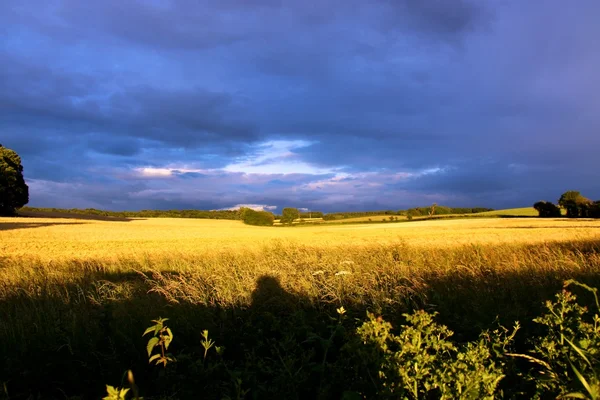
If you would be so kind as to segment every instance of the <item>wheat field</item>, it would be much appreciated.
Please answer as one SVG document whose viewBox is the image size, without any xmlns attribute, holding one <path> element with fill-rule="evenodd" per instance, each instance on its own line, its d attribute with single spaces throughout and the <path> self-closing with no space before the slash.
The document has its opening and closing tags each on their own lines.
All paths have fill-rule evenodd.
<svg viewBox="0 0 600 400">
<path fill-rule="evenodd" d="M 348 311 L 348 333 L 370 311 L 379 313 L 397 327 L 405 311 L 422 308 L 440 313 L 438 319 L 452 328 L 462 338 L 475 338 L 481 330 L 521 321 L 524 325 L 523 338 L 530 334 L 527 326 L 566 279 L 574 278 L 593 286 L 600 286 L 600 221 L 586 220 L 515 218 L 486 218 L 415 221 L 411 222 L 274 227 L 248 226 L 239 221 L 159 218 L 106 221 L 50 218 L 0 218 L 0 355 L 0 374 L 12 398 L 68 398 L 62 393 L 99 399 L 106 382 L 118 383 L 124 370 L 132 369 L 146 393 L 173 393 L 188 385 L 203 387 L 212 383 L 211 375 L 194 374 L 185 354 L 197 352 L 199 333 L 206 328 L 219 344 L 226 346 L 228 364 L 243 374 L 243 386 L 261 398 L 287 398 L 307 387 L 307 398 L 314 398 L 320 382 L 330 378 L 311 372 L 306 380 L 291 376 L 282 365 L 295 365 L 295 371 L 309 371 L 319 359 L 320 346 L 306 348 L 311 332 L 327 337 L 330 317 L 341 306 Z M 175 345 L 181 379 L 163 388 L 155 385 L 156 371 L 149 367 L 141 330 L 156 317 L 167 317 L 176 334 Z M 260 366 L 264 379 L 281 397 L 265 397 L 266 389 L 252 379 Z M 218 385 L 228 384 L 229 374 L 218 374 Z M 354 382 L 350 377 L 341 386 Z M 291 379 L 297 386 L 287 387 Z M 211 393 L 220 394 L 221 386 Z"/>
<path fill-rule="evenodd" d="M 224 252 L 257 250 L 282 241 L 292 244 L 329 248 L 378 244 L 382 245 L 401 242 L 411 246 L 443 248 L 468 244 L 535 243 L 554 241 L 600 238 L 600 221 L 557 219 L 479 219 L 416 221 L 408 223 L 393 223 L 360 225 L 283 227 L 259 227 L 244 225 L 241 221 L 186 219 L 133 219 L 129 221 L 108 221 L 38 218 L 0 218 L 0 256 L 12 258 L 35 258 L 43 261 L 73 259 L 114 259 L 131 257 L 166 256 L 170 257 L 213 254 Z"/>
</svg>

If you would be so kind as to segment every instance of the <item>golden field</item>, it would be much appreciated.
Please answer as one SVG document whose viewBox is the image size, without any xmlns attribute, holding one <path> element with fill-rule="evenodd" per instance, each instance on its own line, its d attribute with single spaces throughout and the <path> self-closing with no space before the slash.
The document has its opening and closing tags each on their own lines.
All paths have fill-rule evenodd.
<svg viewBox="0 0 600 400">
<path fill-rule="evenodd" d="M 221 398 L 221 390 L 232 390 L 230 372 L 204 368 L 199 341 L 201 331 L 207 329 L 218 345 L 225 345 L 227 366 L 241 375 L 241 386 L 256 398 L 317 398 L 323 384 L 336 377 L 314 370 L 314 365 L 323 363 L 320 342 L 310 341 L 317 335 L 327 339 L 332 316 L 340 306 L 347 310 L 346 333 L 355 332 L 355 321 L 364 321 L 366 310 L 380 314 L 396 327 L 403 321 L 402 313 L 417 309 L 439 312 L 438 320 L 453 329 L 461 339 L 474 339 L 483 329 L 492 329 L 500 323 L 507 327 L 521 320 L 524 338 L 536 331 L 527 325 L 541 312 L 541 305 L 558 291 L 567 278 L 600 287 L 600 220 L 501 218 L 448 219 L 364 224 L 328 224 L 285 227 L 257 227 L 230 220 L 172 219 L 160 218 L 103 221 L 87 219 L 33 218 L 0 218 L 0 355 L 0 375 L 11 398 L 101 398 L 107 383 L 118 384 L 127 368 L 133 370 L 146 399 L 196 398 L 180 392 L 184 389 L 196 392 L 214 384 L 211 398 Z M 176 375 L 182 378 L 157 381 L 155 368 L 148 365 L 143 329 L 156 317 L 168 317 L 175 334 Z M 337 387 L 351 387 L 355 378 L 341 374 Z M 334 345 L 333 355 L 342 351 L 343 341 Z M 346 367 L 337 366 L 326 371 L 347 371 Z M 341 398 L 324 392 L 319 398 Z M 290 376 L 290 371 L 306 371 Z"/>
<path fill-rule="evenodd" d="M 301 245 L 323 247 L 341 247 L 359 245 L 403 243 L 412 246 L 441 248 L 458 245 L 516 243 L 529 244 L 552 241 L 587 239 L 600 239 L 600 220 L 541 219 L 521 218 L 503 219 L 468 219 L 444 220 L 334 226 L 328 225 L 289 227 L 260 227 L 244 225 L 241 221 L 188 219 L 135 219 L 128 221 L 107 221 L 40 218 L 0 218 L 0 256 L 12 258 L 32 257 L 43 260 L 124 258 L 122 257 L 197 255 L 222 252 L 257 250 L 281 241 Z"/>
</svg>

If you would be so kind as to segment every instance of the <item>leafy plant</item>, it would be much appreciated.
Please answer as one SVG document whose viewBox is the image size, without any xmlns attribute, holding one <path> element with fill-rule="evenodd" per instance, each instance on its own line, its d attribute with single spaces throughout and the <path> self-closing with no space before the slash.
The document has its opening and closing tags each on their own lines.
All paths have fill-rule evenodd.
<svg viewBox="0 0 600 400">
<path fill-rule="evenodd" d="M 125 400 L 130 389 L 131 388 L 124 388 L 114 387 L 106 384 L 107 395 L 101 400 Z M 139 397 L 137 387 L 135 384 L 133 373 L 130 369 L 127 373 L 127 379 L 132 390 L 134 396 L 134 400 L 143 400 L 143 398 Z"/>
<path fill-rule="evenodd" d="M 535 370 L 529 374 L 529 379 L 535 382 L 537 391 L 536 396 L 540 397 L 549 395 L 561 398 L 600 399 L 599 361 L 600 349 L 600 305 L 598 300 L 597 289 L 575 281 L 570 280 L 565 282 L 563 290 L 556 295 L 554 302 L 550 301 L 546 302 L 547 313 L 533 320 L 546 327 L 546 334 L 534 340 L 534 350 L 532 355 L 522 354 L 510 354 L 528 360 L 536 366 Z M 577 298 L 572 292 L 565 290 L 570 286 L 578 286 L 588 291 L 593 295 L 597 312 L 590 317 L 587 307 L 581 305 L 577 302 Z"/>
<path fill-rule="evenodd" d="M 142 336 L 152 333 L 153 335 L 149 340 L 147 344 L 147 351 L 150 363 L 154 362 L 156 366 L 163 363 L 163 367 L 166 367 L 167 363 L 176 361 L 172 355 L 166 352 L 173 339 L 173 334 L 170 328 L 164 324 L 169 318 L 160 318 L 151 321 L 155 323 L 155 325 L 148 327 L 145 331 Z M 152 354 L 155 349 L 159 349 L 159 353 L 152 355 Z"/>
<path fill-rule="evenodd" d="M 116 388 L 112 386 L 106 384 L 107 396 L 103 397 L 103 400 L 125 400 L 126 396 L 130 389 L 126 388 Z"/>
<path fill-rule="evenodd" d="M 404 314 L 407 323 L 398 334 L 393 333 L 391 324 L 368 312 L 369 321 L 365 322 L 357 331 L 365 347 L 359 348 L 360 356 L 377 370 L 376 378 L 372 378 L 378 397 L 419 399 L 431 396 L 442 399 L 492 399 L 499 382 L 504 376 L 502 368 L 503 363 L 492 349 L 503 349 L 512 341 L 518 328 L 517 325 L 511 335 L 501 335 L 498 330 L 494 335 L 483 334 L 477 342 L 460 347 L 449 340 L 453 333 L 445 326 L 438 324 L 434 321 L 435 314 L 430 314 L 424 311 L 417 311 L 412 314 Z"/>
</svg>

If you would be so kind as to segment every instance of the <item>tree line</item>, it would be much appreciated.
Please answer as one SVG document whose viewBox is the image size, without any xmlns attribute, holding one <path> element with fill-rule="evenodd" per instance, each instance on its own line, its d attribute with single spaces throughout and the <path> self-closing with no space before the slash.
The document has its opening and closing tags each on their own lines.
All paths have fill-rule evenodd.
<svg viewBox="0 0 600 400">
<path fill-rule="evenodd" d="M 333 220 L 350 218 L 376 216 L 386 215 L 415 216 L 429 216 L 433 206 L 427 206 L 425 207 L 419 207 L 403 210 L 387 210 L 371 211 L 345 212 L 329 213 L 323 216 L 323 220 Z M 456 207 L 438 206 L 436 205 L 434 209 L 433 215 L 462 214 L 469 214 L 489 211 L 493 211 L 493 208 L 476 207 L 472 208 Z"/>
<path fill-rule="evenodd" d="M 558 205 L 547 201 L 540 201 L 535 203 L 534 207 L 538 212 L 540 217 L 545 218 L 554 218 L 562 216 L 562 210 L 565 210 L 567 218 L 600 218 L 600 200 L 593 201 L 585 197 L 578 191 L 567 191 L 561 195 L 558 201 Z"/>
<path fill-rule="evenodd" d="M 29 212 L 62 213 L 72 214 L 89 215 L 122 218 L 187 218 L 210 219 L 220 219 L 237 220 L 241 219 L 237 210 L 200 210 L 196 209 L 180 210 L 151 210 L 129 211 L 110 211 L 91 208 L 81 209 L 42 208 L 32 207 L 23 207 L 18 211 Z"/>
</svg>

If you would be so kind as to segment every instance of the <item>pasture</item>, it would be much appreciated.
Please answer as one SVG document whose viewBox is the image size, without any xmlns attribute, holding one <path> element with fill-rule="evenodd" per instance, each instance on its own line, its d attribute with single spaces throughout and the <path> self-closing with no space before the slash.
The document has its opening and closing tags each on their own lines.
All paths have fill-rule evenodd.
<svg viewBox="0 0 600 400">
<path fill-rule="evenodd" d="M 523 217 L 537 217 L 539 212 L 532 207 L 525 207 L 523 208 L 519 208 L 498 210 L 482 212 L 475 215 L 479 216 L 500 216 Z"/>
<path fill-rule="evenodd" d="M 190 398 L 201 390 L 209 398 L 340 398 L 347 390 L 370 397 L 376 392 L 355 359 L 345 353 L 345 344 L 354 343 L 357 324 L 365 320 L 367 310 L 382 316 L 397 328 L 404 320 L 402 313 L 418 309 L 439 313 L 436 319 L 454 331 L 458 341 L 475 340 L 482 331 L 521 322 L 522 327 L 516 350 L 527 349 L 528 338 L 540 332 L 532 321 L 569 277 L 596 286 L 600 283 L 600 220 L 491 218 L 415 221 L 408 223 L 322 225 L 295 227 L 257 227 L 230 220 L 171 219 L 94 220 L 43 218 L 0 218 L 0 352 L 3 356 L 0 371 L 8 398 L 99 398 L 106 383 L 123 386 L 123 372 L 132 369 L 145 398 Z M 171 350 L 178 360 L 164 370 L 148 365 L 143 330 L 158 316 L 167 317 L 175 335 Z M 218 346 L 225 346 L 224 356 L 205 356 L 199 342 L 205 328 Z M 524 367 L 511 366 L 516 372 L 504 380 L 507 392 L 532 391 L 525 383 L 516 383 Z M 345 319 L 332 327 L 340 306 L 346 310 Z"/>
</svg>

